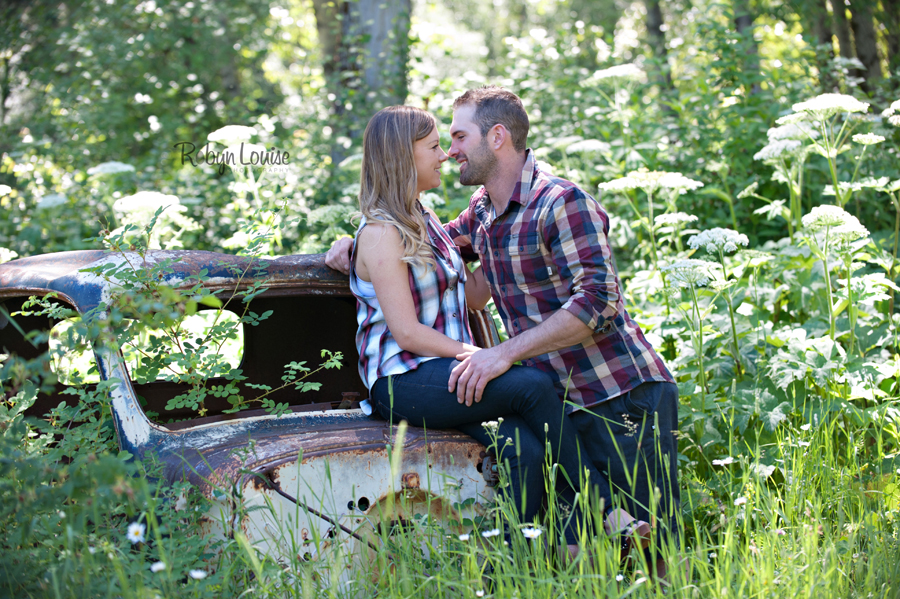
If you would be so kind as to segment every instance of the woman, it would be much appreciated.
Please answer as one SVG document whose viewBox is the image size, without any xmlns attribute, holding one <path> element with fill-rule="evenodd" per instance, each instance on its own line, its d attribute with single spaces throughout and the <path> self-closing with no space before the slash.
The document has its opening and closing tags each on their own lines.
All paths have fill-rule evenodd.
<svg viewBox="0 0 900 599">
<path fill-rule="evenodd" d="M 469 274 L 458 250 L 433 213 L 423 208 L 418 199 L 421 192 L 440 186 L 440 167 L 448 158 L 441 148 L 434 118 L 425 111 L 407 106 L 394 106 L 380 111 L 371 119 L 365 131 L 359 201 L 362 217 L 353 247 L 350 277 L 351 289 L 357 299 L 359 370 L 381 417 L 407 420 L 411 425 L 459 429 L 489 446 L 493 441 L 480 423 L 502 419 L 500 435 L 523 441 L 526 457 L 504 454 L 497 459 L 519 459 L 524 476 L 511 479 L 512 494 L 524 522 L 535 517 L 544 489 L 541 466 L 544 447 L 549 443 L 553 460 L 563 467 L 578 487 L 581 468 L 586 468 L 594 489 L 605 502 L 608 515 L 612 510 L 608 484 L 593 464 L 581 459 L 575 430 L 570 427 L 550 377 L 536 369 L 516 365 L 486 386 L 481 402 L 466 407 L 448 389 L 448 380 L 457 355 L 475 349 L 467 318 L 467 305 L 481 309 L 490 297 L 490 290 L 480 269 Z M 631 525 L 622 530 L 626 546 L 635 538 L 644 548 L 649 541 L 650 526 L 619 510 L 611 518 Z"/>
</svg>

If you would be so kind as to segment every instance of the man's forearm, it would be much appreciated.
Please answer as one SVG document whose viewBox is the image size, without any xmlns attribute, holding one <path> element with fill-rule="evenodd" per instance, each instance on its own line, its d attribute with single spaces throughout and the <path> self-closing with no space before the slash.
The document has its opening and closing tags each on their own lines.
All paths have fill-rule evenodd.
<svg viewBox="0 0 900 599">
<path fill-rule="evenodd" d="M 549 318 L 536 327 L 528 330 L 500 344 L 497 348 L 502 351 L 504 356 L 512 363 L 546 353 L 580 344 L 592 335 L 592 330 L 567 310 L 558 310 Z"/>
</svg>

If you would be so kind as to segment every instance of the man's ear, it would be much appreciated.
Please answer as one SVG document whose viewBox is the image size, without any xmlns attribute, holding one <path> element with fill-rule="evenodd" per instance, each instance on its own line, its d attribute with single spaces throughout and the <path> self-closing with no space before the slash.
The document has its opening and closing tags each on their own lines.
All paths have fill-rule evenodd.
<svg viewBox="0 0 900 599">
<path fill-rule="evenodd" d="M 495 125 L 488 131 L 487 138 L 489 145 L 495 150 L 499 150 L 510 137 L 509 131 L 501 124 L 499 123 Z"/>
</svg>

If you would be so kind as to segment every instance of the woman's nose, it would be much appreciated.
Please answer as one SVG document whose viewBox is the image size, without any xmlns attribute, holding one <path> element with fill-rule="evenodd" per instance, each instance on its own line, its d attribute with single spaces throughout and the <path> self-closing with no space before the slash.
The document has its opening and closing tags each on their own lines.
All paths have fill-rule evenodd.
<svg viewBox="0 0 900 599">
<path fill-rule="evenodd" d="M 441 155 L 439 159 L 440 163 L 442 163 L 449 159 L 449 155 L 441 149 Z"/>
</svg>

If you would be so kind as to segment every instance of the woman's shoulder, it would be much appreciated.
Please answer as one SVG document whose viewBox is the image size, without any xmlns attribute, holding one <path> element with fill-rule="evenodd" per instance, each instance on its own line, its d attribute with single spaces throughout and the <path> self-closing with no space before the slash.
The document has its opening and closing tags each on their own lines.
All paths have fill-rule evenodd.
<svg viewBox="0 0 900 599">
<path fill-rule="evenodd" d="M 357 235 L 357 243 L 364 248 L 386 244 L 389 246 L 394 245 L 402 247 L 402 242 L 400 233 L 394 225 L 381 221 L 370 219 L 365 226 L 360 229 Z"/>
</svg>

